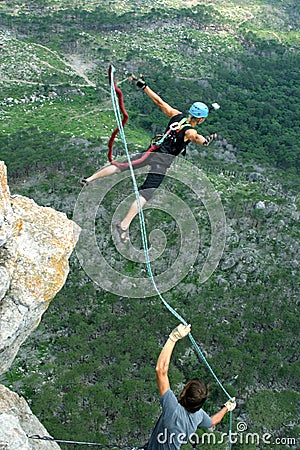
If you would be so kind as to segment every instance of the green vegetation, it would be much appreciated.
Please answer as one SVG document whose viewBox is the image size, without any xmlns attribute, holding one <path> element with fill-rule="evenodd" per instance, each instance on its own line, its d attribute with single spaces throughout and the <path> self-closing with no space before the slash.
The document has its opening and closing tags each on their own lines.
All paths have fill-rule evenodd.
<svg viewBox="0 0 300 450">
<path fill-rule="evenodd" d="M 210 226 L 205 209 L 187 188 L 168 179 L 163 186 L 187 202 L 198 222 L 202 247 L 195 265 L 184 279 L 164 297 L 193 325 L 193 333 L 224 386 L 239 399 L 234 426 L 242 417 L 255 433 L 271 432 L 274 436 L 296 437 L 296 381 L 299 376 L 296 339 L 299 328 L 296 305 L 299 289 L 299 175 L 300 169 L 298 121 L 299 101 L 299 15 L 296 1 L 215 1 L 213 6 L 201 1 L 191 8 L 187 1 L 60 1 L 32 0 L 25 3 L 14 1 L 0 3 L 0 64 L 1 68 L 0 129 L 1 158 L 7 163 L 10 191 L 31 197 L 39 203 L 66 212 L 71 219 L 79 191 L 78 179 L 93 172 L 107 162 L 107 143 L 115 124 L 107 79 L 107 66 L 113 62 L 130 117 L 126 130 L 130 152 L 145 149 L 152 135 L 163 128 L 166 122 L 161 113 L 142 92 L 125 82 L 129 72 L 143 72 L 148 82 L 168 102 L 184 112 L 194 100 L 220 103 L 221 109 L 201 126 L 201 133 L 219 132 L 218 142 L 207 149 L 190 146 L 187 158 L 206 173 L 222 199 L 227 221 L 227 239 L 223 257 L 213 276 L 202 286 L 197 280 L 209 245 Z M 49 307 L 38 329 L 23 346 L 13 366 L 2 381 L 24 396 L 35 413 L 53 436 L 64 439 L 83 440 L 109 444 L 142 444 L 147 440 L 159 413 L 154 367 L 163 339 L 176 323 L 157 298 L 135 299 L 121 298 L 104 291 L 89 279 L 73 254 L 70 274 L 65 286 Z M 192 376 L 204 377 L 211 385 L 211 396 L 205 408 L 213 414 L 226 400 L 203 365 L 197 359 L 187 341 L 178 344 L 170 370 L 171 382 L 177 394 L 186 379 Z M 96 224 L 97 239 L 105 256 L 124 274 L 139 274 L 143 265 L 121 259 L 110 237 L 111 219 L 120 196 L 131 191 L 131 181 L 127 180 L 106 198 Z M 159 228 L 167 234 L 168 252 L 153 265 L 158 272 L 169 266 L 177 252 L 179 232 L 167 213 L 146 210 L 147 230 Z M 135 244 L 140 247 L 139 226 L 136 220 L 131 227 Z M 114 150 L 118 157 L 124 153 L 118 138 Z M 234 448 L 254 450 L 255 446 L 238 443 Z M 217 432 L 228 432 L 227 418 Z"/>
</svg>

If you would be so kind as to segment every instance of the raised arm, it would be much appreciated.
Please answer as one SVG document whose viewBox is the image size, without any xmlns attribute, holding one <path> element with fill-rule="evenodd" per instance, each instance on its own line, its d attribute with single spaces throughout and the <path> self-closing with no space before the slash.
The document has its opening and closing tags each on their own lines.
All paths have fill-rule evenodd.
<svg viewBox="0 0 300 450">
<path fill-rule="evenodd" d="M 138 79 L 133 73 L 129 79 L 131 82 L 135 84 L 144 91 L 155 104 L 161 109 L 163 113 L 169 117 L 173 117 L 173 116 L 178 114 L 182 112 L 172 107 L 166 102 L 155 92 L 147 85 L 144 79 L 142 73 Z"/>
<path fill-rule="evenodd" d="M 167 103 L 156 93 L 148 86 L 144 87 L 144 91 L 155 104 L 161 109 L 163 113 L 169 117 L 172 117 L 182 112 L 172 107 Z"/>
<path fill-rule="evenodd" d="M 164 346 L 161 352 L 157 361 L 156 368 L 156 374 L 159 391 L 161 396 L 167 392 L 170 387 L 168 375 L 169 366 L 172 353 L 176 343 L 178 340 L 186 336 L 190 333 L 191 327 L 190 325 L 185 326 L 181 324 L 170 333 L 169 337 Z"/>
</svg>

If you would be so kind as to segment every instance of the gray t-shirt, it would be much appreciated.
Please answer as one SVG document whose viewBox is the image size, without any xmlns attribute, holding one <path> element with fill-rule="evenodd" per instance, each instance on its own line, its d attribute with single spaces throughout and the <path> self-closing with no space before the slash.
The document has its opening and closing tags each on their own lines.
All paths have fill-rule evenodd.
<svg viewBox="0 0 300 450">
<path fill-rule="evenodd" d="M 205 428 L 211 427 L 212 421 L 205 411 L 201 409 L 194 413 L 190 413 L 183 407 L 179 404 L 177 399 L 172 390 L 170 389 L 159 399 L 162 407 L 162 413 L 151 435 L 147 448 L 147 450 L 175 450 L 179 449 L 181 445 L 188 442 L 190 436 L 193 435 L 198 427 Z"/>
</svg>

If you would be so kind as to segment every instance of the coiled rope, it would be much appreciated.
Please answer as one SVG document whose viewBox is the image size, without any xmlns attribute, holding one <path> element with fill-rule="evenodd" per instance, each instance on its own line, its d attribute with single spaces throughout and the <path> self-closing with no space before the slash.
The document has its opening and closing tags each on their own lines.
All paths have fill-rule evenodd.
<svg viewBox="0 0 300 450">
<path fill-rule="evenodd" d="M 131 174 L 134 191 L 138 207 L 138 214 L 141 232 L 142 241 L 148 274 L 155 290 L 158 296 L 165 306 L 185 327 L 188 323 L 185 320 L 163 297 L 159 291 L 154 278 L 149 257 L 149 253 L 146 229 L 143 211 L 141 206 L 139 193 L 133 167 L 131 162 L 126 139 L 124 131 L 124 127 L 127 121 L 128 117 L 125 107 L 121 90 L 117 86 L 114 80 L 115 67 L 110 66 L 109 70 L 111 97 L 117 125 L 110 140 L 110 147 L 112 150 L 114 140 L 118 132 L 119 132 L 125 150 L 129 168 Z M 188 336 L 195 350 L 198 357 L 206 366 L 217 383 L 229 400 L 233 401 L 233 400 L 213 370 L 190 332 Z M 232 430 L 232 411 L 229 412 L 230 432 L 229 436 L 231 436 Z M 229 439 L 229 450 L 231 450 L 231 439 Z M 122 112 L 123 119 L 121 116 Z"/>
</svg>

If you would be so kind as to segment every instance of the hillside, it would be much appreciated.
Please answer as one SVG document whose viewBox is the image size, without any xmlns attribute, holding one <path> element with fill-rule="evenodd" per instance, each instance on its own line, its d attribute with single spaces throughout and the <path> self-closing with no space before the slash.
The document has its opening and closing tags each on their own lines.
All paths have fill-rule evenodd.
<svg viewBox="0 0 300 450">
<path fill-rule="evenodd" d="M 193 334 L 216 372 L 231 394 L 239 399 L 233 423 L 245 422 L 249 432 L 268 433 L 282 441 L 273 448 L 295 448 L 299 430 L 297 423 L 297 381 L 299 377 L 297 301 L 299 297 L 299 123 L 299 7 L 297 1 L 176 1 L 36 0 L 26 2 L 10 1 L 0 2 L 0 76 L 1 158 L 6 162 L 11 192 L 33 198 L 39 205 L 50 206 L 72 218 L 83 197 L 77 181 L 83 175 L 89 175 L 107 162 L 107 142 L 115 124 L 107 78 L 108 65 L 113 62 L 129 115 L 126 135 L 131 153 L 145 148 L 153 134 L 165 126 L 166 120 L 144 94 L 127 82 L 128 74 L 142 72 L 150 86 L 174 107 L 186 111 L 192 101 L 218 102 L 222 107 L 201 126 L 201 133 L 218 132 L 219 138 L 210 148 L 189 147 L 186 160 L 180 159 L 162 190 L 180 201 L 196 224 L 198 240 L 188 242 L 191 248 L 200 246 L 194 264 L 164 297 L 193 325 Z M 133 277 L 145 277 L 145 268 L 120 254 L 111 235 L 111 225 L 120 203 L 127 206 L 132 188 L 130 179 L 120 179 L 107 193 L 95 214 L 95 235 L 98 249 L 120 277 L 129 280 L 122 293 L 106 289 L 86 272 L 75 255 L 70 259 L 71 271 L 65 286 L 50 306 L 38 329 L 22 347 L 14 364 L 0 381 L 27 399 L 34 413 L 53 436 L 64 439 L 123 445 L 144 444 L 160 412 L 154 370 L 160 347 L 175 322 L 156 296 L 127 296 Z M 226 219 L 225 247 L 217 268 L 207 281 L 200 283 L 199 276 L 210 247 L 211 225 L 207 209 L 188 182 L 186 163 L 204 174 L 211 189 L 219 196 Z M 151 209 L 145 211 L 147 231 L 159 228 L 166 238 L 166 250 L 153 264 L 156 275 L 166 271 L 180 255 L 180 215 L 172 216 L 171 209 L 161 210 L 159 194 Z M 170 375 L 176 394 L 188 377 L 199 376 L 211 383 L 211 395 L 206 408 L 212 414 L 226 400 L 204 366 L 200 364 L 187 342 L 182 342 L 174 354 Z M 240 442 L 233 447 L 239 450 L 267 449 L 271 445 Z M 139 223 L 135 221 L 132 228 L 133 244 L 140 249 Z M 88 260 L 92 267 L 98 253 L 91 247 Z M 119 158 L 125 151 L 118 139 L 115 150 Z M 217 431 L 228 432 L 228 423 L 226 419 Z"/>
<path fill-rule="evenodd" d="M 0 53 L 1 69 L 1 84 L 3 92 L 2 115 L 4 122 L 4 147 L 11 151 L 5 137 L 15 130 L 14 141 L 18 141 L 20 119 L 25 141 L 28 128 L 35 142 L 52 139 L 54 148 L 58 136 L 75 137 L 99 140 L 109 134 L 101 132 L 112 121 L 106 75 L 108 64 L 113 62 L 118 70 L 119 82 L 133 71 L 142 71 L 150 82 L 171 102 L 183 110 L 198 97 L 207 102 L 217 100 L 223 105 L 220 114 L 209 123 L 238 148 L 243 159 L 248 162 L 252 160 L 288 171 L 292 182 L 297 182 L 299 170 L 296 111 L 299 88 L 297 68 L 299 64 L 299 13 L 296 2 L 289 2 L 282 6 L 280 2 L 247 2 L 247 7 L 241 2 L 236 6 L 231 2 L 217 2 L 214 6 L 203 3 L 178 2 L 173 8 L 168 8 L 169 2 L 161 3 L 133 2 L 101 2 L 101 8 L 97 2 L 45 2 L 35 1 L 20 5 L 16 2 L 5 2 L 0 4 L 1 34 L 2 48 Z M 128 125 L 129 139 L 131 130 L 137 134 L 139 125 L 151 132 L 159 126 L 160 116 L 150 105 L 144 105 L 144 114 L 140 115 L 140 96 L 124 85 L 127 107 L 131 109 L 133 122 Z M 79 108 L 83 116 L 76 115 Z M 27 160 L 28 167 L 34 162 Z M 56 137 L 51 136 L 52 130 Z"/>
</svg>

